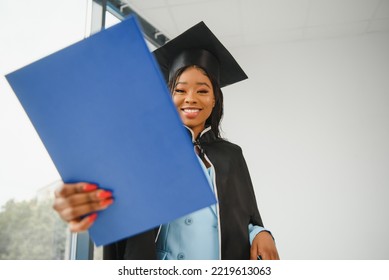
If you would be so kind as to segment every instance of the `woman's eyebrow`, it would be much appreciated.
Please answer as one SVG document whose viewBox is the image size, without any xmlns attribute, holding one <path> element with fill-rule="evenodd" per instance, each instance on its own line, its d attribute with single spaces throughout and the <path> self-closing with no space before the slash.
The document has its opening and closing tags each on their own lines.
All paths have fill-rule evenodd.
<svg viewBox="0 0 389 280">
<path fill-rule="evenodd" d="M 196 85 L 204 85 L 208 87 L 208 88 L 212 88 L 207 84 L 209 83 L 203 82 L 197 82 Z M 176 86 L 180 84 L 182 84 L 186 85 L 189 83 L 187 82 L 178 82 L 174 85 Z"/>
<path fill-rule="evenodd" d="M 208 87 L 208 88 L 212 88 L 207 84 L 209 83 L 203 82 L 198 82 L 195 84 L 200 85 L 204 85 Z"/>
</svg>

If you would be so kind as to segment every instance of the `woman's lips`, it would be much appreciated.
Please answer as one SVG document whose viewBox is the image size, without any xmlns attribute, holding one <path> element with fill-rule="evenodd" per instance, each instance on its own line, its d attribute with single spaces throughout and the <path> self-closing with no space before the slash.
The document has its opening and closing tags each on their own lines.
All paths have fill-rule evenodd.
<svg viewBox="0 0 389 280">
<path fill-rule="evenodd" d="M 180 110 L 184 113 L 182 114 L 188 118 L 196 118 L 200 112 L 201 109 L 195 108 L 184 108 Z"/>
</svg>

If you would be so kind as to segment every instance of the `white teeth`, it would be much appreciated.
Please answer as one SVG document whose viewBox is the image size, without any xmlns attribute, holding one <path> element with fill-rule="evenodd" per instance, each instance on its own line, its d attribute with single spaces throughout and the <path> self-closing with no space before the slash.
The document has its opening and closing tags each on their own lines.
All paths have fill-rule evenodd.
<svg viewBox="0 0 389 280">
<path fill-rule="evenodd" d="M 194 113 L 199 111 L 199 109 L 183 109 L 184 112 L 190 113 Z"/>
</svg>

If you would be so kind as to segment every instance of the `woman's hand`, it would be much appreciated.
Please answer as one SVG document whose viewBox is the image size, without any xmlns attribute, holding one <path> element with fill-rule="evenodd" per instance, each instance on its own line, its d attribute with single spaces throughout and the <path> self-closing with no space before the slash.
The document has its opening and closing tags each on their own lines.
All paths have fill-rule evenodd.
<svg viewBox="0 0 389 280">
<path fill-rule="evenodd" d="M 81 182 L 82 183 L 68 184 L 64 184 L 55 191 L 55 198 L 53 207 L 58 213 L 62 219 L 68 222 L 70 230 L 73 232 L 79 232 L 84 231 L 91 227 L 97 216 L 96 212 L 105 209 L 113 203 L 112 193 L 106 190 L 98 189 L 97 185 Z"/>
<path fill-rule="evenodd" d="M 263 232 L 258 233 L 253 240 L 250 252 L 250 259 L 253 260 L 257 260 L 259 255 L 264 260 L 279 260 L 279 256 L 273 238 L 270 233 L 266 231 L 261 231 Z"/>
</svg>

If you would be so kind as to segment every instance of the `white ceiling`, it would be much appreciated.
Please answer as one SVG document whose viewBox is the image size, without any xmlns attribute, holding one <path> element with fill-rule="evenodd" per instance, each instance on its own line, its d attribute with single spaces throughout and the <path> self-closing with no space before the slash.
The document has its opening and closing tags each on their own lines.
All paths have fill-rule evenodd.
<svg viewBox="0 0 389 280">
<path fill-rule="evenodd" d="M 237 47 L 257 45 L 272 42 L 284 42 L 360 35 L 375 32 L 389 32 L 389 0 L 145 0 L 121 0 L 127 4 L 170 38 L 174 37 L 200 21 L 204 21 L 227 47 Z"/>
</svg>

